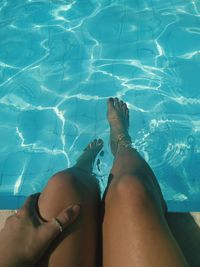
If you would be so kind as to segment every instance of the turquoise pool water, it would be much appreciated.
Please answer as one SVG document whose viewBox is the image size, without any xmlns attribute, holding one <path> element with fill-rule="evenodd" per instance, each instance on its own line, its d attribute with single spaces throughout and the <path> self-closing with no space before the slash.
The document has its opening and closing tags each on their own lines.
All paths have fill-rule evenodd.
<svg viewBox="0 0 200 267">
<path fill-rule="evenodd" d="M 189 210 L 200 210 L 200 48 L 200 1 L 190 0 L 72 0 L 38 1 L 34 0 L 0 0 L 0 175 L 0 209 L 19 207 L 25 196 L 42 190 L 51 175 L 59 170 L 72 166 L 80 152 L 92 139 L 100 137 L 105 141 L 104 154 L 98 171 L 96 164 L 94 171 L 101 182 L 102 193 L 105 187 L 112 162 L 112 157 L 109 148 L 109 128 L 106 119 L 106 98 L 116 96 L 127 102 L 130 109 L 131 123 L 130 131 L 133 138 L 133 143 L 151 166 L 156 174 L 168 204 L 169 209 L 178 211 Z"/>
</svg>

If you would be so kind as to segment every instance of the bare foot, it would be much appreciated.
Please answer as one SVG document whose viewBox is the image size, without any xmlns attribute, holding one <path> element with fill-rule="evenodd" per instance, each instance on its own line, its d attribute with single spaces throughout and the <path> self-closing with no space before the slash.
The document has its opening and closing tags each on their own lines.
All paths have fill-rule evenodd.
<svg viewBox="0 0 200 267">
<path fill-rule="evenodd" d="M 127 105 L 123 101 L 119 101 L 119 99 L 117 98 L 109 98 L 108 103 L 107 117 L 110 125 L 110 140 L 111 150 L 114 156 L 116 155 L 117 149 L 118 139 L 119 135 L 124 134 L 127 138 L 127 140 L 131 141 L 131 139 L 128 133 L 129 123 L 129 111 Z"/>
<path fill-rule="evenodd" d="M 77 168 L 87 172 L 91 172 L 93 168 L 94 160 L 95 162 L 96 157 L 100 151 L 103 147 L 103 140 L 101 139 L 96 139 L 93 141 L 86 147 L 81 155 L 77 160 L 77 162 L 75 166 Z"/>
</svg>

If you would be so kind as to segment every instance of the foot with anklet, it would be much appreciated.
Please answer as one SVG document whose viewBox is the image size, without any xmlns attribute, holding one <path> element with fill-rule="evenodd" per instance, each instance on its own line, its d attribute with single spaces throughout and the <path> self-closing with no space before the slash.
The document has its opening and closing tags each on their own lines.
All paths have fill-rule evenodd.
<svg viewBox="0 0 200 267">
<path fill-rule="evenodd" d="M 109 122 L 110 128 L 110 141 L 111 151 L 114 156 L 116 155 L 118 149 L 123 149 L 123 148 L 127 149 L 131 149 L 132 145 L 131 138 L 128 132 L 129 126 L 129 110 L 126 103 L 125 103 L 117 98 L 109 98 L 108 103 L 108 108 L 107 117 Z"/>
</svg>

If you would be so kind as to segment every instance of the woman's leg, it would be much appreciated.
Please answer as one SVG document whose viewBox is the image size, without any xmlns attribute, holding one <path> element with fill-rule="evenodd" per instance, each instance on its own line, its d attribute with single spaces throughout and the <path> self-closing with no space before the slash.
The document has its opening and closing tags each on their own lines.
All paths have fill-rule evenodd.
<svg viewBox="0 0 200 267">
<path fill-rule="evenodd" d="M 128 267 L 153 267 L 157 266 L 162 267 L 183 267 L 188 266 L 166 222 L 165 218 L 166 206 L 160 188 L 152 171 L 148 165 L 140 155 L 135 150 L 130 147 L 131 140 L 128 134 L 129 116 L 127 105 L 117 99 L 109 99 L 108 104 L 108 118 L 111 129 L 111 148 L 115 157 L 113 166 L 111 172 L 109 185 L 104 197 L 105 212 L 103 222 L 103 267 L 119 267 L 123 266 Z M 118 138 L 119 134 L 122 137 Z"/>
<path fill-rule="evenodd" d="M 41 261 L 37 263 L 37 267 L 81 267 L 96 267 L 97 255 L 97 249 L 99 225 L 98 226 L 100 200 L 99 185 L 96 179 L 92 174 L 92 169 L 95 158 L 98 153 L 102 148 L 103 144 L 102 140 L 95 140 L 86 148 L 74 167 L 60 172 L 54 175 L 49 181 L 46 187 L 39 197 L 38 206 L 38 210 L 40 215 L 43 219 L 48 220 L 57 215 L 63 208 L 75 203 L 79 203 L 81 206 L 81 212 L 79 217 L 75 223 L 70 228 L 63 232 L 60 236 L 54 243 Z"/>
</svg>

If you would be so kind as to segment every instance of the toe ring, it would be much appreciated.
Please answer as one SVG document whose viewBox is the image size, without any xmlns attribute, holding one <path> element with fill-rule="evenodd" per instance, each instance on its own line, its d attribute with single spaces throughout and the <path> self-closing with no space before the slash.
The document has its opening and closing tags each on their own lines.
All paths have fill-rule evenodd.
<svg viewBox="0 0 200 267">
<path fill-rule="evenodd" d="M 63 230 L 63 226 L 59 219 L 58 219 L 54 217 L 52 220 L 56 223 L 59 228 L 59 230 L 62 234 Z"/>
</svg>

